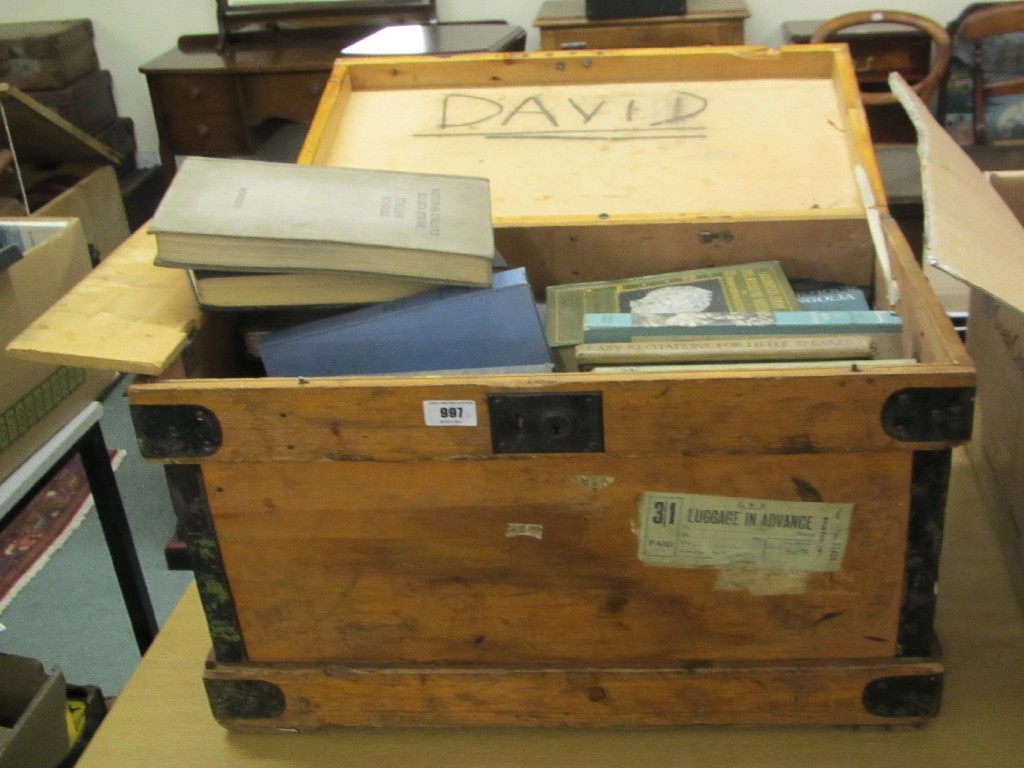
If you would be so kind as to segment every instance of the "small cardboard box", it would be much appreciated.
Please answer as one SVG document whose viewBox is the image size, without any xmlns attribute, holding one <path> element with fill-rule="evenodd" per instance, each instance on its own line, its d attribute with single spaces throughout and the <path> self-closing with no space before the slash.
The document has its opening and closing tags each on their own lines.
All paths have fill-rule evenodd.
<svg viewBox="0 0 1024 768">
<path fill-rule="evenodd" d="M 1024 226 L 1024 172 L 995 172 L 985 175 L 904 86 L 896 85 L 897 91 L 910 106 L 918 129 L 926 228 L 924 256 L 927 267 L 943 271 L 970 287 L 967 348 L 978 369 L 973 437 L 967 448 L 979 483 L 998 528 L 1022 607 L 1024 603 L 1024 410 Z"/>
<path fill-rule="evenodd" d="M 91 262 L 81 224 L 75 219 L 0 219 L 0 246 L 12 244 L 22 253 L 22 257 L 0 273 L 0 349 L 41 314 L 90 271 Z M 0 480 L 4 479 L 34 453 L 70 418 L 112 383 L 114 374 L 64 366 L 55 366 L 12 359 L 7 353 L 0 351 Z"/>
<path fill-rule="evenodd" d="M 0 653 L 0 768 L 51 768 L 58 766 L 69 750 L 69 737 L 66 716 L 66 687 L 63 675 L 59 668 L 54 668 L 51 674 L 47 674 L 39 660 Z"/>
</svg>

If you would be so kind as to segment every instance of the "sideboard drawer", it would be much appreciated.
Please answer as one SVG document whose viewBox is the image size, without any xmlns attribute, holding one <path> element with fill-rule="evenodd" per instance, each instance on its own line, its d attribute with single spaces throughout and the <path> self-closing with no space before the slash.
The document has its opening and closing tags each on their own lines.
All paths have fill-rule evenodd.
<svg viewBox="0 0 1024 768">
<path fill-rule="evenodd" d="M 311 123 L 327 80 L 327 73 L 323 71 L 246 76 L 240 77 L 240 87 L 246 108 L 247 124 L 254 126 L 270 118 L 282 118 L 304 123 Z"/>
<path fill-rule="evenodd" d="M 220 155 L 247 152 L 251 149 L 247 132 L 238 113 L 197 111 L 179 112 L 167 116 L 166 124 L 169 138 L 178 154 Z"/>
<path fill-rule="evenodd" d="M 162 77 L 159 84 L 165 106 L 175 111 L 184 110 L 188 111 L 199 110 L 210 112 L 231 111 L 236 113 L 239 109 L 239 96 L 232 78 L 228 76 L 203 76 L 181 75 Z"/>
</svg>

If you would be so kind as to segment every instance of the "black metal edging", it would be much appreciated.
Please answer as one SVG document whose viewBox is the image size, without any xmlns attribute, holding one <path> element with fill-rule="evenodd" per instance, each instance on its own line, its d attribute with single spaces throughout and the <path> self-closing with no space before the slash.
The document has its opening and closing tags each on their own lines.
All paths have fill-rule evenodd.
<svg viewBox="0 0 1024 768">
<path fill-rule="evenodd" d="M 286 711 L 286 697 L 280 687 L 270 682 L 258 680 L 223 680 L 206 678 L 204 684 L 213 714 L 217 721 L 255 719 L 269 719 L 281 716 Z"/>
<path fill-rule="evenodd" d="M 193 405 L 131 405 L 130 411 L 142 457 L 150 459 L 202 458 L 215 454 L 222 446 L 222 433 L 217 415 L 203 406 Z"/>
<path fill-rule="evenodd" d="M 951 472 L 951 448 L 933 451 L 918 451 L 913 454 L 912 465 L 910 510 L 905 565 L 904 593 L 898 632 L 898 653 L 904 657 L 930 657 L 933 651 L 936 596 L 946 503 Z"/>
<path fill-rule="evenodd" d="M 222 662 L 247 662 L 247 653 L 211 516 L 201 470 L 198 465 L 166 465 L 165 471 L 173 505 L 178 518 L 179 529 L 186 542 L 192 562 L 192 567 L 209 628 L 215 660 Z"/>
<path fill-rule="evenodd" d="M 878 717 L 895 718 L 935 718 L 940 712 L 944 679 L 942 675 L 911 675 L 882 678 L 873 681 L 866 686 L 862 695 L 862 703 L 866 711 Z"/>
<path fill-rule="evenodd" d="M 920 387 L 903 389 L 893 393 L 882 406 L 881 421 L 885 433 L 894 439 L 906 442 L 962 442 L 971 438 L 975 389 L 966 387 Z"/>
</svg>

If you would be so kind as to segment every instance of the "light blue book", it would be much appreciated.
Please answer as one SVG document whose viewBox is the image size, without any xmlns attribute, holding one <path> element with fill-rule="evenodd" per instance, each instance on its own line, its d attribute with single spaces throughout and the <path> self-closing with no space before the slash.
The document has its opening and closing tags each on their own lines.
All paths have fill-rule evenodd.
<svg viewBox="0 0 1024 768">
<path fill-rule="evenodd" d="M 504 369 L 551 364 L 551 359 L 542 323 L 523 267 L 494 274 L 492 288 L 445 287 L 390 302 L 382 303 L 268 334 L 259 345 L 268 376 L 322 376 L 401 373 L 496 368 Z"/>
<path fill-rule="evenodd" d="M 766 334 L 831 334 L 852 333 L 869 335 L 902 333 L 902 322 L 898 315 L 890 311 L 809 311 L 754 313 L 708 312 L 676 313 L 597 313 L 584 315 L 584 343 L 627 342 L 646 337 L 680 337 Z"/>
<path fill-rule="evenodd" d="M 792 285 L 800 310 L 809 311 L 832 311 L 841 310 L 860 311 L 871 310 L 864 290 L 858 287 L 846 284 L 809 280 L 793 280 Z"/>
</svg>

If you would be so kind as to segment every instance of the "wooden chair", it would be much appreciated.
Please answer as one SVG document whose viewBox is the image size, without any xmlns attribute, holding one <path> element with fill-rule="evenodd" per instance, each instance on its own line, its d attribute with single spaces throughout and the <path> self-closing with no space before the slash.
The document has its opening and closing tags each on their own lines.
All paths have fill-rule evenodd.
<svg viewBox="0 0 1024 768">
<path fill-rule="evenodd" d="M 932 99 L 945 76 L 951 57 L 951 47 L 950 36 L 942 26 L 928 18 L 908 12 L 879 10 L 848 13 L 823 22 L 811 36 L 810 43 L 826 42 L 839 31 L 853 27 L 874 24 L 896 24 L 920 29 L 932 38 L 933 49 L 930 67 L 925 77 L 910 85 L 926 103 Z M 866 107 L 895 104 L 897 99 L 889 92 L 862 92 L 862 101 Z"/>
<path fill-rule="evenodd" d="M 1024 77 L 1014 77 L 993 82 L 986 76 L 983 52 L 985 41 L 1003 35 L 1024 32 L 1024 2 L 985 3 L 971 7 L 954 23 L 952 31 L 957 39 L 971 44 L 971 58 L 970 65 L 972 92 L 971 113 L 975 145 L 986 145 L 989 139 L 985 113 L 986 104 L 993 97 L 1024 94 Z"/>
</svg>

